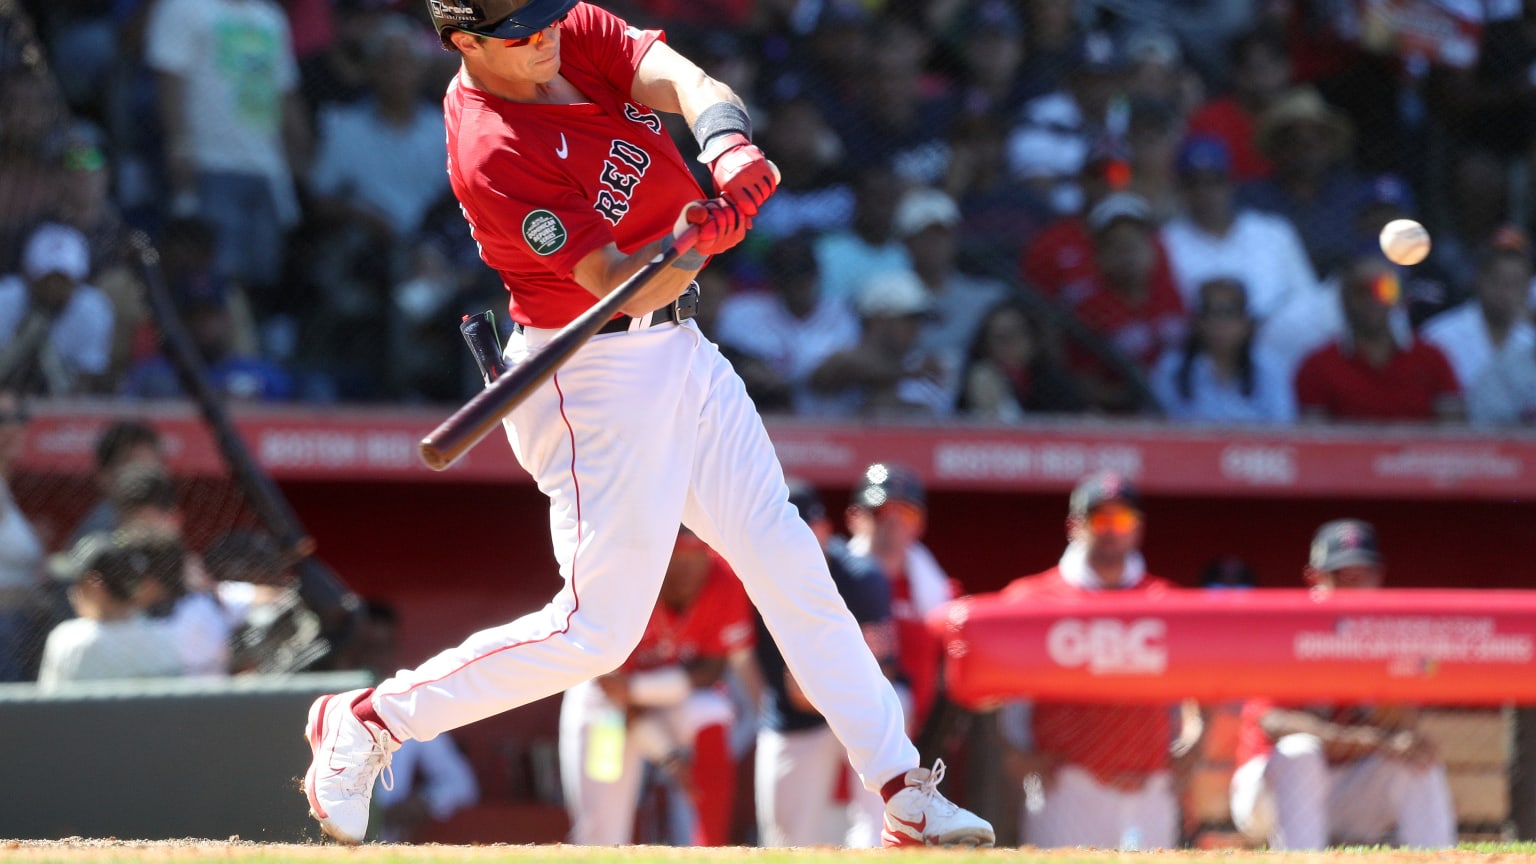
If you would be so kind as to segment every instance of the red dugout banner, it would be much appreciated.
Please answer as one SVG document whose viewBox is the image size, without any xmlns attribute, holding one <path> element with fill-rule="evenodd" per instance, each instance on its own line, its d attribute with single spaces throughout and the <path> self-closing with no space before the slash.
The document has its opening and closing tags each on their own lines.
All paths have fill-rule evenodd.
<svg viewBox="0 0 1536 864">
<path fill-rule="evenodd" d="M 1414 590 L 1344 591 L 1321 596 L 1300 588 L 1222 591 L 1175 589 L 1161 594 L 1090 592 L 1068 599 L 1005 599 L 997 593 L 966 596 L 937 609 L 928 621 L 944 644 L 946 683 L 950 697 L 961 704 L 980 708 L 1013 697 L 1105 702 L 1174 701 L 1188 697 L 1211 702 L 1263 696 L 1284 701 L 1401 702 L 1462 705 L 1536 702 L 1536 591 Z"/>
<path fill-rule="evenodd" d="M 1282 430 L 1214 430 L 1141 423 L 1097 424 L 1084 422 L 1023 427 L 959 426 L 867 426 L 770 419 L 767 426 L 786 470 L 818 485 L 847 486 L 871 461 L 892 460 L 909 464 L 932 490 L 1064 492 L 1088 471 L 1109 467 L 1129 475 L 1150 494 L 1255 497 L 1315 496 L 1399 498 L 1512 499 L 1536 497 L 1536 433 L 1489 435 L 1427 427 L 1337 427 Z M 487 440 L 447 472 L 430 472 L 416 458 L 417 442 L 443 417 L 443 409 L 239 406 L 231 412 L 257 459 L 278 481 L 382 481 L 483 483 L 530 482 L 503 440 Z M 95 435 L 112 417 L 135 416 L 151 420 L 165 437 L 174 470 L 186 477 L 222 471 L 213 441 L 190 407 L 178 403 L 39 403 L 18 468 L 31 472 L 88 475 Z"/>
</svg>

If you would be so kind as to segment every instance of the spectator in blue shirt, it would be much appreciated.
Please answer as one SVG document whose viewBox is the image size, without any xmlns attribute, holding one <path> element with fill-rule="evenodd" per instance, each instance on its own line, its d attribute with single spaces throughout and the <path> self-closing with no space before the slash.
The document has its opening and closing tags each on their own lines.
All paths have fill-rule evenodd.
<svg viewBox="0 0 1536 864">
<path fill-rule="evenodd" d="M 1280 363 L 1253 345 L 1254 321 L 1248 311 L 1245 287 L 1239 280 L 1224 277 L 1207 280 L 1200 286 L 1194 325 L 1183 349 L 1166 352 L 1156 365 L 1150 383 L 1165 413 L 1173 420 L 1218 423 L 1290 423 L 1296 418 L 1294 394 Z"/>
</svg>

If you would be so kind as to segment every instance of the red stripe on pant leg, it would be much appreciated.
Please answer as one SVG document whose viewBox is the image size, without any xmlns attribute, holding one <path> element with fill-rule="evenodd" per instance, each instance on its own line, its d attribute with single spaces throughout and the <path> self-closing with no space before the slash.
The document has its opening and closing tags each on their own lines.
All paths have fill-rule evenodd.
<svg viewBox="0 0 1536 864">
<path fill-rule="evenodd" d="M 576 558 L 573 550 L 569 582 L 573 600 L 573 607 L 562 627 L 538 639 L 528 640 L 507 645 L 473 658 L 438 678 L 417 683 L 404 691 L 384 694 L 391 696 L 404 695 L 422 686 L 438 683 L 456 674 L 474 663 L 507 650 L 529 644 L 537 644 L 568 632 L 572 620 L 579 611 L 580 603 L 577 585 Z M 577 468 L 576 441 L 573 428 L 565 413 L 565 399 L 557 373 L 551 382 L 559 395 L 560 415 L 566 428 L 571 447 L 570 474 L 575 494 L 577 536 L 575 550 L 581 547 L 581 494 Z"/>
</svg>

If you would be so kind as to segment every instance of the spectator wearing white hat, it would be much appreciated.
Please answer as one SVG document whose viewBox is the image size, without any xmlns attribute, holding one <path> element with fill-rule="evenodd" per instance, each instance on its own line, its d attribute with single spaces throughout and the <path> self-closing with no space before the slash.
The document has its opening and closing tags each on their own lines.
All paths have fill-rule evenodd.
<svg viewBox="0 0 1536 864">
<path fill-rule="evenodd" d="M 90 274 L 90 250 L 85 237 L 76 228 L 47 222 L 35 229 L 24 244 L 20 273 L 0 278 L 0 375 L 26 391 L 60 395 L 108 391 L 114 310 L 105 294 L 85 281 Z"/>
<path fill-rule="evenodd" d="M 803 413 L 826 417 L 876 417 L 899 418 L 942 416 L 952 412 L 956 396 L 943 385 L 955 377 L 946 367 L 942 357 L 919 347 L 923 329 L 932 321 L 933 299 L 916 275 L 906 269 L 878 272 L 863 281 L 854 303 L 861 322 L 861 336 L 857 345 L 829 356 L 810 376 L 811 398 L 806 401 Z"/>
<path fill-rule="evenodd" d="M 986 314 L 1007 296 L 1007 286 L 995 280 L 980 278 L 961 272 L 957 265 L 957 228 L 961 220 L 961 213 L 955 201 L 941 190 L 919 186 L 908 191 L 897 206 L 893 222 L 894 233 L 905 244 L 913 272 L 921 282 L 932 301 L 931 315 L 919 332 L 918 349 L 941 356 L 952 379 L 944 382 L 945 389 L 957 393 L 960 386 L 958 376 L 965 357 Z"/>
</svg>

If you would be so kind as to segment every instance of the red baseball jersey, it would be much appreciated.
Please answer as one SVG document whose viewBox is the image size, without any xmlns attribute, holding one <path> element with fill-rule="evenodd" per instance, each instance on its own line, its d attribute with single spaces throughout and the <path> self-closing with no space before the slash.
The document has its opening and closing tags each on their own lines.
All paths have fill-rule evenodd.
<svg viewBox="0 0 1536 864">
<path fill-rule="evenodd" d="M 1036 750 L 1060 756 L 1064 762 L 1082 767 L 1104 781 L 1111 782 L 1119 775 L 1168 770 L 1172 737 L 1172 706 L 1035 702 L 1033 709 L 1033 737 Z M 1015 580 L 1003 589 L 1005 598 L 1022 600 L 1050 597 L 1081 597 L 1087 592 L 1065 581 L 1057 567 L 1042 573 Z M 1167 581 L 1148 574 L 1135 587 L 1093 593 L 1164 592 L 1173 586 Z"/>
<path fill-rule="evenodd" d="M 571 278 L 576 265 L 584 256 L 613 242 L 626 254 L 669 233 L 685 203 L 705 197 L 655 110 L 634 101 L 630 92 L 640 60 L 663 33 L 632 28 L 611 13 L 586 3 L 578 3 L 560 28 L 560 74 L 589 100 L 572 104 L 516 103 L 470 87 L 462 72 L 448 88 L 444 103 L 450 181 L 486 263 L 499 272 L 511 295 L 509 313 L 513 321 L 537 328 L 560 328 L 594 304 L 597 298 Z"/>
<path fill-rule="evenodd" d="M 754 644 L 754 622 L 750 602 L 739 580 L 723 559 L 711 552 L 711 567 L 705 582 L 698 595 L 686 609 L 676 612 L 661 602 L 657 603 L 640 642 L 622 668 L 628 671 L 643 671 L 685 662 L 701 657 L 722 657 Z"/>
<path fill-rule="evenodd" d="M 1182 346 L 1188 327 L 1188 318 L 1181 298 L 1166 264 L 1166 257 L 1159 254 L 1159 263 L 1151 277 L 1146 298 L 1138 305 L 1133 305 L 1095 276 L 1090 290 L 1074 308 L 1075 316 L 1088 327 L 1141 366 L 1150 369 L 1164 352 Z M 1082 352 L 1073 352 L 1078 367 L 1097 368 L 1101 365 L 1097 358 Z"/>
</svg>

